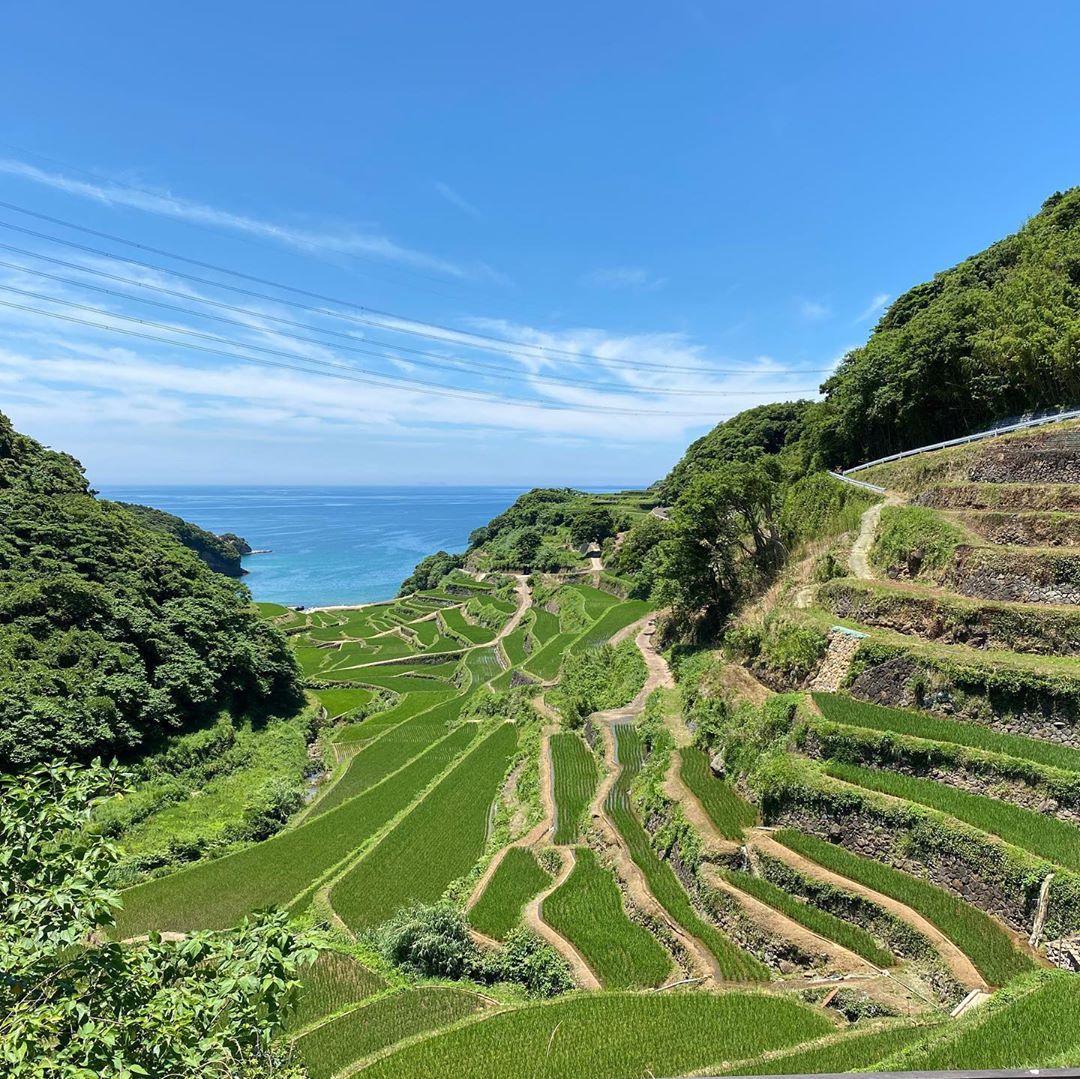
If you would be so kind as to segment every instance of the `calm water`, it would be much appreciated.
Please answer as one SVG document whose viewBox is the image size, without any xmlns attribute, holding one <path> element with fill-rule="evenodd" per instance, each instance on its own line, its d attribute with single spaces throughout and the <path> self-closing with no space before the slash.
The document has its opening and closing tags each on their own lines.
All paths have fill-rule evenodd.
<svg viewBox="0 0 1080 1079">
<path fill-rule="evenodd" d="M 253 548 L 270 548 L 272 553 L 246 557 L 244 582 L 257 600 L 291 604 L 320 605 L 370 602 L 394 597 L 401 582 L 421 558 L 440 549 L 456 552 L 465 550 L 470 532 L 507 508 L 524 489 L 484 487 L 459 488 L 375 487 L 123 487 L 101 488 L 104 497 L 148 505 L 173 513 L 216 533 L 230 531 L 244 537 Z"/>
</svg>

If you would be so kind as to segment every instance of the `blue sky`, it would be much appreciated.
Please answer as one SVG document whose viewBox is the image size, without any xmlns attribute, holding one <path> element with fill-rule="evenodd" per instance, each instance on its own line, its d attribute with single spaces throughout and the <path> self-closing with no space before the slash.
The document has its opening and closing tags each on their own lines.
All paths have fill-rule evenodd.
<svg viewBox="0 0 1080 1079">
<path fill-rule="evenodd" d="M 0 405 L 25 432 L 79 455 L 96 483 L 648 483 L 664 473 L 688 443 L 722 416 L 757 403 L 813 392 L 839 356 L 865 339 L 887 299 L 1018 227 L 1052 191 L 1080 183 L 1080 114 L 1075 79 L 1080 9 L 1075 3 L 920 3 L 626 4 L 581 4 L 237 4 L 9 6 L 0 85 L 0 201 L 56 219 L 52 222 L 0 207 L 0 231 L 0 302 L 0 347 Z"/>
</svg>

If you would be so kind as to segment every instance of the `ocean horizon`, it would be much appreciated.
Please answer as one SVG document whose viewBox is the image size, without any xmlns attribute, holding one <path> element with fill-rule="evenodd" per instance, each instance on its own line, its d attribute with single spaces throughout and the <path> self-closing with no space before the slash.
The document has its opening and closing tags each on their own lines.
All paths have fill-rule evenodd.
<svg viewBox="0 0 1080 1079">
<path fill-rule="evenodd" d="M 243 537 L 253 548 L 271 551 L 244 558 L 244 581 L 256 601 L 309 606 L 368 603 L 391 599 L 419 560 L 439 549 L 458 553 L 467 549 L 469 533 L 509 507 L 528 487 L 480 486 L 416 486 L 98 485 L 101 497 L 151 506 L 179 516 L 214 533 L 232 532 Z M 624 489 L 600 487 L 596 491 Z"/>
</svg>

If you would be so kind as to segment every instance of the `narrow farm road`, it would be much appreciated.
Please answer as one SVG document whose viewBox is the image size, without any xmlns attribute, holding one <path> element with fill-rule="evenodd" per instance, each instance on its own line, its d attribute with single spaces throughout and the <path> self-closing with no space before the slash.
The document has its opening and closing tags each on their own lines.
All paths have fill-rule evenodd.
<svg viewBox="0 0 1080 1079">
<path fill-rule="evenodd" d="M 901 505 L 903 499 L 895 493 L 890 493 L 882 500 L 869 507 L 861 516 L 859 533 L 852 547 L 849 557 L 849 566 L 855 576 L 862 579 L 873 579 L 876 575 L 872 572 L 869 562 L 869 552 L 872 546 L 882 511 L 885 506 Z"/>
<path fill-rule="evenodd" d="M 563 858 L 562 868 L 549 887 L 528 903 L 524 911 L 523 920 L 530 929 L 549 943 L 561 954 L 570 966 L 575 982 L 583 989 L 596 990 L 601 988 L 601 983 L 579 951 L 565 938 L 542 919 L 540 912 L 544 900 L 568 878 L 575 865 L 575 858 L 572 848 L 560 848 Z"/>
<path fill-rule="evenodd" d="M 956 981 L 967 989 L 988 990 L 988 986 L 970 959 L 947 937 L 935 926 L 915 910 L 892 898 L 833 872 L 790 849 L 760 830 L 747 832 L 747 841 L 749 846 L 784 862 L 804 875 L 866 898 L 916 929 L 929 940 L 942 957 Z"/>
</svg>

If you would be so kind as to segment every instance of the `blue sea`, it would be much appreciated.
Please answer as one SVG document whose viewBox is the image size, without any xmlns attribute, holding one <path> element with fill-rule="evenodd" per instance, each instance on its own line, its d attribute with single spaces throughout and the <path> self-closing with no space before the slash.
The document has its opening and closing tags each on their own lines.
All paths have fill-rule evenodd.
<svg viewBox="0 0 1080 1079">
<path fill-rule="evenodd" d="M 362 603 L 392 598 L 420 558 L 441 549 L 457 553 L 466 549 L 469 533 L 509 507 L 525 488 L 475 487 L 344 487 L 102 486 L 102 497 L 148 505 L 182 517 L 214 533 L 233 532 L 245 538 L 252 547 L 273 552 L 244 558 L 245 582 L 256 600 L 309 606 Z"/>
</svg>

